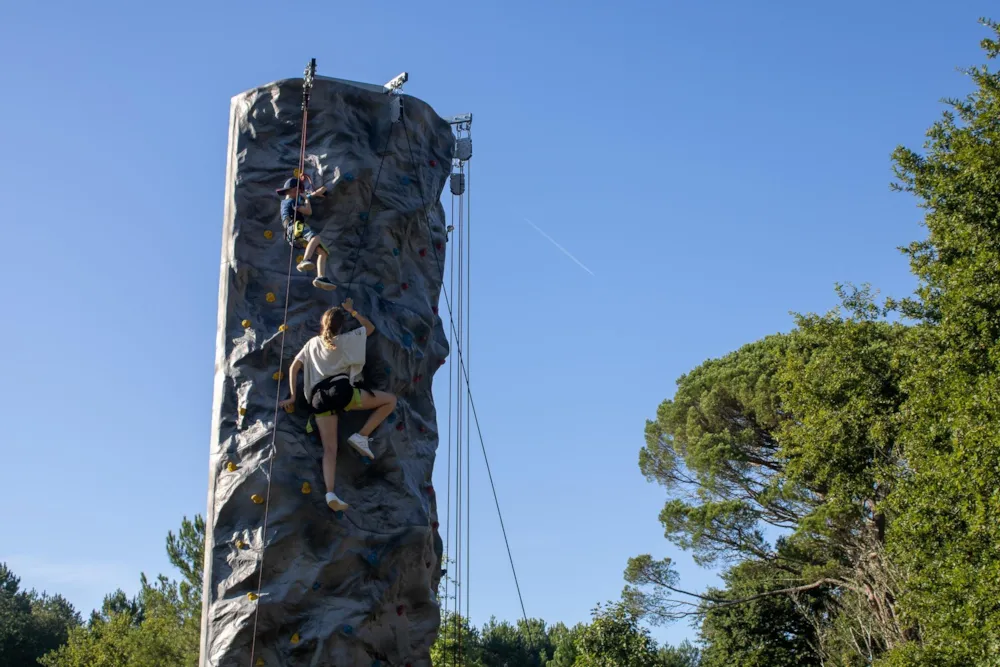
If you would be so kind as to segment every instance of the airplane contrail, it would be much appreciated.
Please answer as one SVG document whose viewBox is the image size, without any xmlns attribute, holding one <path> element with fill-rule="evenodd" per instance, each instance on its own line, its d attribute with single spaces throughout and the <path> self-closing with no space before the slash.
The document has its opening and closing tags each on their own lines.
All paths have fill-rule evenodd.
<svg viewBox="0 0 1000 667">
<path fill-rule="evenodd" d="M 593 271 L 592 271 L 585 265 L 544 231 L 527 218 L 523 219 L 545 238 L 558 248 L 562 252 L 591 275 L 596 277 Z"/>
</svg>

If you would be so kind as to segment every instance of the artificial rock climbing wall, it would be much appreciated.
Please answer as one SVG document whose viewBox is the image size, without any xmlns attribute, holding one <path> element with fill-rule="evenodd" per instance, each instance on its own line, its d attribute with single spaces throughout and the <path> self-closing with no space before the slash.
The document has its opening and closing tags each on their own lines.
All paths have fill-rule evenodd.
<svg viewBox="0 0 1000 667">
<path fill-rule="evenodd" d="M 391 96 L 347 83 L 318 77 L 312 90 L 305 168 L 316 186 L 329 182 L 337 165 L 342 176 L 324 201 L 314 200 L 311 225 L 330 250 L 329 278 L 339 285 L 336 291 L 324 292 L 310 284 L 314 274 L 291 273 L 287 319 L 283 316 L 289 261 L 275 191 L 297 166 L 301 126 L 301 79 L 284 80 L 249 91 L 232 100 L 220 287 L 201 646 L 201 666 L 240 667 L 257 666 L 429 666 L 429 651 L 440 622 L 437 592 L 442 552 L 431 474 L 438 440 L 430 382 L 449 351 L 437 307 L 448 232 L 440 197 L 449 173 L 454 141 L 450 125 L 419 99 L 401 95 L 402 119 L 394 123 Z M 291 414 L 279 410 L 273 448 L 276 394 L 295 353 L 317 332 L 322 312 L 349 296 L 378 328 L 369 341 L 365 377 L 399 397 L 396 411 L 373 435 L 374 462 L 368 464 L 345 443 L 369 413 L 346 415 L 341 419 L 336 491 L 351 507 L 336 515 L 325 505 L 318 434 L 307 432 L 307 409 L 302 399 Z"/>
</svg>

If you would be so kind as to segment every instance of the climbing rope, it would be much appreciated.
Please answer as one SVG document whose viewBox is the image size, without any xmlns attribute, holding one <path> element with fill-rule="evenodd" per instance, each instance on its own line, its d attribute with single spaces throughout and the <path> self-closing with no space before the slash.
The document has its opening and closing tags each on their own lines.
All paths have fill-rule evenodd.
<svg viewBox="0 0 1000 667">
<path fill-rule="evenodd" d="M 526 629 L 530 632 L 530 626 L 527 615 L 513 557 L 505 527 L 494 481 L 471 388 L 468 371 L 462 350 L 460 337 L 456 346 L 458 358 L 458 371 L 460 380 L 464 380 L 468 401 L 484 460 L 505 544 Z M 454 311 L 448 291 L 441 286 L 449 313 L 449 323 L 453 337 L 457 337 L 454 316 Z M 406 120 L 406 114 L 405 109 L 401 116 L 401 122 L 404 132 L 410 157 L 411 163 L 416 164 Z M 422 184 L 418 174 L 418 189 L 421 199 L 423 216 L 427 229 L 429 239 L 432 232 L 427 214 L 427 206 L 424 198 Z M 443 263 L 437 250 L 436 244 L 431 244 L 437 264 L 443 275 Z"/>
<path fill-rule="evenodd" d="M 275 398 L 270 447 L 271 455 L 268 462 L 267 487 L 264 503 L 264 512 L 261 535 L 261 551 L 257 585 L 254 600 L 260 600 L 267 540 L 266 535 L 268 520 L 273 466 L 276 455 L 276 439 L 283 375 L 283 354 L 285 343 L 290 293 L 290 286 L 295 249 L 294 240 L 290 243 L 288 265 L 285 288 L 285 298 L 282 325 L 279 329 L 280 335 L 280 347 L 278 360 L 277 387 Z M 304 72 L 302 107 L 301 138 L 292 219 L 294 225 L 301 183 L 303 179 L 308 125 L 308 109 L 316 68 L 316 59 L 311 59 Z M 255 605 L 250 660 L 250 665 L 254 666 L 255 648 L 260 606 L 259 602 Z"/>
</svg>

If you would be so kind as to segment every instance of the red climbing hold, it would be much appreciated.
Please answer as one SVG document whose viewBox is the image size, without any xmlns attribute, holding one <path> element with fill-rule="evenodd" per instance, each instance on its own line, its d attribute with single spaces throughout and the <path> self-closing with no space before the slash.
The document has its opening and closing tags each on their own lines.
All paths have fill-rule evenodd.
<svg viewBox="0 0 1000 667">
<path fill-rule="evenodd" d="M 396 428 L 398 431 L 402 431 L 404 428 L 404 426 L 402 422 L 401 422 L 397 424 Z"/>
<path fill-rule="evenodd" d="M 418 427 L 418 431 L 421 433 L 425 433 L 426 432 L 426 428 L 422 425 Z"/>
<path fill-rule="evenodd" d="M 437 165 L 437 164 L 436 160 L 431 159 L 428 164 L 432 167 L 436 167 Z"/>
<path fill-rule="evenodd" d="M 443 246 L 443 244 L 439 242 L 435 244 L 436 249 L 438 250 L 442 250 Z"/>
<path fill-rule="evenodd" d="M 405 283 L 405 282 L 401 284 L 401 288 L 406 291 L 409 287 L 408 283 Z"/>
<path fill-rule="evenodd" d="M 427 253 L 426 248 L 422 248 L 419 250 L 419 254 L 421 257 L 425 257 Z"/>
<path fill-rule="evenodd" d="M 422 379 L 422 375 L 416 375 L 413 380 L 414 383 L 419 383 Z"/>
<path fill-rule="evenodd" d="M 432 311 L 434 314 L 438 314 L 439 310 L 440 309 L 436 306 L 434 306 L 432 307 Z"/>
<path fill-rule="evenodd" d="M 401 605 L 397 606 L 396 611 L 397 615 L 402 616 L 405 610 L 405 606 L 404 605 Z"/>
<path fill-rule="evenodd" d="M 446 362 L 447 361 L 443 358 L 439 360 L 439 366 L 444 365 Z"/>
<path fill-rule="evenodd" d="M 427 491 L 428 495 L 433 495 L 434 493 L 434 489 L 432 485 L 430 485 L 427 487 Z"/>
<path fill-rule="evenodd" d="M 439 528 L 439 522 L 436 522 L 436 521 L 432 523 L 432 527 L 435 531 L 436 530 Z"/>
</svg>

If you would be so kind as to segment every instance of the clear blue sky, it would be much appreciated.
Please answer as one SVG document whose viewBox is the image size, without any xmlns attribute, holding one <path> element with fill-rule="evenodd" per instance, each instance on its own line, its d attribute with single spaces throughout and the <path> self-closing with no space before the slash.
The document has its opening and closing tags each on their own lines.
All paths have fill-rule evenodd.
<svg viewBox="0 0 1000 667">
<path fill-rule="evenodd" d="M 6 381 L 0 394 L 4 426 L 0 472 L 0 553 L 30 586 L 64 593 L 85 613 L 118 585 L 134 592 L 140 572 L 168 571 L 163 538 L 186 515 L 204 513 L 229 100 L 241 91 L 280 78 L 299 76 L 308 57 L 317 57 L 321 74 L 380 83 L 408 69 L 408 90 L 445 114 L 474 111 L 472 382 L 530 615 L 571 623 L 586 619 L 594 603 L 618 596 L 627 557 L 645 552 L 680 557 L 685 586 L 698 589 L 713 580 L 665 541 L 657 519 L 664 493 L 641 478 L 636 464 L 645 421 L 674 390 L 674 379 L 704 360 L 791 325 L 790 311 L 824 311 L 835 305 L 835 281 L 869 282 L 896 296 L 913 288 L 906 264 L 895 248 L 924 234 L 911 198 L 889 192 L 891 149 L 900 142 L 918 147 L 944 96 L 965 93 L 969 84 L 954 68 L 980 63 L 978 16 L 989 12 L 988 3 L 919 1 L 816 3 L 575 2 L 365 3 L 299 3 L 297 16 L 273 2 L 4 3 L 0 11 L 0 195 L 5 209 L 0 267 Z M 478 625 L 491 614 L 514 620 L 519 612 L 479 455 L 473 493 L 472 615 Z M 594 271 L 586 273 L 523 221 L 527 216 Z M 655 632 L 669 641 L 692 634 L 684 625 Z"/>
</svg>

